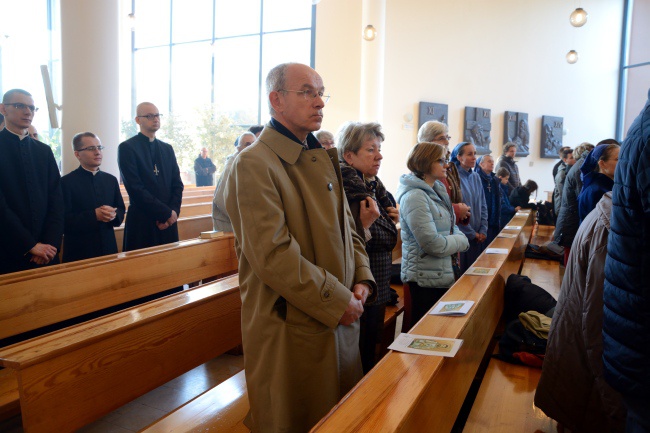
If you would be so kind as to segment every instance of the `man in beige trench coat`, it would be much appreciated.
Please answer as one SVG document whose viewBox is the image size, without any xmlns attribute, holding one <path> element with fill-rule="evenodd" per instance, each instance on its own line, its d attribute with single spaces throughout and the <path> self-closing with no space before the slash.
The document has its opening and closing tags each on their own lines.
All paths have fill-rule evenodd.
<svg viewBox="0 0 650 433">
<path fill-rule="evenodd" d="M 266 79 L 272 118 L 256 142 L 236 157 L 226 188 L 226 208 L 231 219 L 236 239 L 242 307 L 242 326 L 245 372 L 251 409 L 245 423 L 254 432 L 306 432 L 319 421 L 362 376 L 358 346 L 360 317 L 367 297 L 374 294 L 375 285 L 362 239 L 356 233 L 343 188 L 336 149 L 325 151 L 310 132 L 320 129 L 326 99 L 322 79 L 312 68 L 301 64 L 281 64 L 272 69 Z"/>
</svg>

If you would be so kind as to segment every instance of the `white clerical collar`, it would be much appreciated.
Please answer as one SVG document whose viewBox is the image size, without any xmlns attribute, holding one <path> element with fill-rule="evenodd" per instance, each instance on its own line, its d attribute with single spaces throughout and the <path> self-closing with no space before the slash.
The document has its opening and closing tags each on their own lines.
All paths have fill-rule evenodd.
<svg viewBox="0 0 650 433">
<path fill-rule="evenodd" d="M 23 135 L 19 134 L 15 132 L 10 129 L 5 125 L 5 129 L 11 133 L 17 136 L 21 141 L 29 135 L 28 132 L 27 132 Z M 26 131 L 28 130 L 24 130 Z"/>
<path fill-rule="evenodd" d="M 94 171 L 86 169 L 85 167 L 81 166 L 83 169 L 93 174 L 94 177 L 100 170 L 99 167 Z"/>
</svg>

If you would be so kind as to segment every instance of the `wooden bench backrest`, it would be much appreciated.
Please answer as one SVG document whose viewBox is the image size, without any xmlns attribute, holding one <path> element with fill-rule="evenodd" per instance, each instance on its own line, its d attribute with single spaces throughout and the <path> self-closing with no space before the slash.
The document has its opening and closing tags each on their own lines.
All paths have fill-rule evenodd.
<svg viewBox="0 0 650 433">
<path fill-rule="evenodd" d="M 206 203 L 212 203 L 213 198 L 213 194 L 202 194 L 200 195 L 194 195 L 187 197 L 183 197 L 182 202 L 182 206 L 193 204 Z M 130 202 L 128 196 L 124 199 L 123 197 L 126 208 L 128 209 Z M 182 213 L 182 207 L 181 210 Z"/>
<path fill-rule="evenodd" d="M 213 229 L 213 223 L 211 214 L 207 214 L 205 215 L 201 215 L 190 217 L 181 216 L 177 221 L 180 241 L 188 240 L 200 237 L 201 232 L 210 231 Z M 124 225 L 115 228 L 115 233 L 118 251 L 122 253 L 124 230 Z"/>
<path fill-rule="evenodd" d="M 188 217 L 200 215 L 212 215 L 212 201 L 210 198 L 210 201 L 206 203 L 202 203 L 182 205 L 181 210 L 180 217 Z"/>
<path fill-rule="evenodd" d="M 238 288 L 238 276 L 233 276 L 71 327 L 0 349 L 0 364 L 15 371 L 18 376 L 20 399 L 24 430 L 32 432 L 73 431 L 195 367 L 210 360 L 241 343 L 241 301 Z"/>
<path fill-rule="evenodd" d="M 65 265 L 57 265 L 38 273 L 28 272 L 24 277 L 22 272 L 11 274 L 13 278 L 4 280 L 0 286 L 0 338 L 7 337 L 136 299 L 191 282 L 237 270 L 237 261 L 234 249 L 234 237 L 230 233 L 219 239 L 199 239 L 121 254 L 86 260 Z"/>
<path fill-rule="evenodd" d="M 508 256 L 482 254 L 474 266 L 495 267 L 499 270 L 495 276 L 462 276 L 443 297 L 441 301 L 462 300 L 474 300 L 475 304 L 467 315 L 461 317 L 425 316 L 409 333 L 463 339 L 463 344 L 454 358 L 433 357 L 391 352 L 343 398 L 337 406 L 314 427 L 313 432 L 351 431 L 360 432 L 449 432 L 461 407 L 503 311 L 503 290 L 508 276 L 519 271 L 531 233 L 534 217 L 532 213 L 527 216 L 514 217 L 510 224 L 524 226 L 516 239 L 497 238 L 490 247 L 509 248 Z"/>
</svg>

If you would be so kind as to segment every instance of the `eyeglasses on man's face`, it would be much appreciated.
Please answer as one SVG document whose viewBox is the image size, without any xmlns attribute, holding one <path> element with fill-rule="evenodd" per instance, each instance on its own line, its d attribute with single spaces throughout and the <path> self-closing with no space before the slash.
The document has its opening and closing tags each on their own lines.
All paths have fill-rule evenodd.
<svg viewBox="0 0 650 433">
<path fill-rule="evenodd" d="M 9 104 L 5 104 L 5 106 L 10 106 L 18 110 L 24 111 L 25 109 L 29 109 L 30 112 L 34 113 L 38 111 L 38 107 L 36 107 L 33 105 L 29 105 L 21 103 L 7 103 Z"/>
<path fill-rule="evenodd" d="M 447 141 L 451 140 L 451 136 L 446 134 L 442 134 L 437 136 L 436 136 L 433 141 Z"/>
<path fill-rule="evenodd" d="M 326 104 L 330 98 L 330 95 L 325 95 L 323 91 L 318 91 L 313 89 L 305 90 L 297 91 L 299 90 L 294 90 L 280 89 L 280 91 L 285 92 L 290 92 L 303 95 L 304 99 L 310 101 L 315 99 L 319 96 Z"/>
<path fill-rule="evenodd" d="M 155 114 L 150 114 L 139 116 L 136 117 L 145 118 L 150 121 L 161 118 L 163 115 L 159 113 Z"/>
<path fill-rule="evenodd" d="M 77 152 L 85 151 L 89 151 L 93 152 L 97 150 L 102 151 L 105 147 L 101 145 L 97 146 L 90 146 L 80 149 L 77 150 Z"/>
</svg>

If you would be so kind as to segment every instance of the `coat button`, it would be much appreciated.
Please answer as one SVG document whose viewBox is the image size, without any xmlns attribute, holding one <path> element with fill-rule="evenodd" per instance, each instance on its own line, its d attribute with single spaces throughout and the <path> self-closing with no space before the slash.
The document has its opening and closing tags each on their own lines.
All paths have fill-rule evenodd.
<svg viewBox="0 0 650 433">
<path fill-rule="evenodd" d="M 312 157 L 312 162 L 316 162 L 317 160 L 317 158 L 316 157 Z"/>
<path fill-rule="evenodd" d="M 332 191 L 333 190 L 333 186 L 332 183 L 328 183 L 327 187 L 329 191 Z"/>
<path fill-rule="evenodd" d="M 326 291 L 323 296 L 325 297 L 323 298 L 329 298 L 330 296 L 330 292 L 328 291 Z"/>
</svg>

